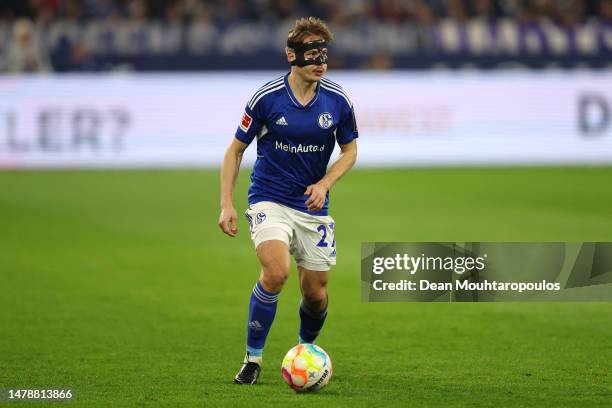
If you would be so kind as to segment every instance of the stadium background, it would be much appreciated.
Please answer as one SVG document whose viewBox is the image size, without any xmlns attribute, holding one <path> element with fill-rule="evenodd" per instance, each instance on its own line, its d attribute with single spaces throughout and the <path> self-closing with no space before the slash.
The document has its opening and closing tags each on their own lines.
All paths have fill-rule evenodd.
<svg viewBox="0 0 612 408">
<path fill-rule="evenodd" d="M 610 373 L 612 357 L 612 309 L 609 303 L 373 304 L 360 302 L 359 251 L 361 241 L 610 241 L 612 237 L 612 85 L 612 1 L 487 0 L 343 1 L 218 1 L 11 0 L 0 3 L 0 255 L 2 341 L 0 345 L 0 388 L 74 388 L 78 406 L 193 405 L 235 406 L 272 404 L 354 406 L 393 405 L 607 406 L 612 396 Z M 296 339 L 298 292 L 294 273 L 281 297 L 277 318 L 268 341 L 262 384 L 254 389 L 235 387 L 230 381 L 242 357 L 247 298 L 258 271 L 245 220 L 240 220 L 238 238 L 230 239 L 218 232 L 218 166 L 223 148 L 231 139 L 245 101 L 264 80 L 287 71 L 282 52 L 283 38 L 295 16 L 316 15 L 328 20 L 336 35 L 329 76 L 344 85 L 353 98 L 361 132 L 359 165 L 332 190 L 332 212 L 336 220 L 339 264 L 332 273 L 329 320 L 319 342 L 336 363 L 330 387 L 318 395 L 295 395 L 283 385 L 277 366 Z M 249 169 L 242 169 L 235 194 L 235 207 L 244 209 Z"/>
</svg>

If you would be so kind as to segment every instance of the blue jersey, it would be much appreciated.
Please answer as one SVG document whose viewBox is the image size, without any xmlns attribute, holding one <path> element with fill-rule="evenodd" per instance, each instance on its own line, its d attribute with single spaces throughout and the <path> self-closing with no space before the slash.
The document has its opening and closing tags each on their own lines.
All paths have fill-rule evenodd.
<svg viewBox="0 0 612 408">
<path fill-rule="evenodd" d="M 336 141 L 340 144 L 349 143 L 358 136 L 353 106 L 345 91 L 337 84 L 324 78 L 318 82 L 314 98 L 305 107 L 295 98 L 287 81 L 288 74 L 261 87 L 248 102 L 235 137 L 248 145 L 257 136 L 257 157 L 252 173 L 248 196 L 249 205 L 262 201 L 272 201 L 314 215 L 328 215 L 329 193 L 322 209 L 315 212 L 308 212 L 305 202 L 308 198 L 304 193 L 308 185 L 317 183 L 325 174 Z"/>
</svg>

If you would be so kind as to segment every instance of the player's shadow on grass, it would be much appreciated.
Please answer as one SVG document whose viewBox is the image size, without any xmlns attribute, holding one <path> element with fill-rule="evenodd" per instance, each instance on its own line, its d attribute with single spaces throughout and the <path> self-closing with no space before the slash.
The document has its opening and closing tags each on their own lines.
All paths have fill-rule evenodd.
<svg viewBox="0 0 612 408">
<path fill-rule="evenodd" d="M 277 391 L 281 388 L 287 388 L 287 391 L 298 396 L 310 396 L 314 398 L 324 398 L 326 394 L 331 397 L 341 395 L 338 391 L 333 388 L 337 388 L 332 384 L 332 389 L 329 389 L 329 385 L 320 391 L 310 392 L 293 392 L 283 381 L 265 380 L 260 380 L 254 385 L 245 385 L 237 384 L 232 381 L 223 381 L 222 385 L 226 385 L 230 384 L 237 389 L 247 389 L 252 390 L 254 387 L 258 392 L 263 391 L 268 389 Z M 337 377 L 335 381 L 340 381 Z"/>
<path fill-rule="evenodd" d="M 325 398 L 326 396 L 331 397 L 335 397 L 341 394 L 335 390 L 331 390 L 326 388 L 326 389 L 320 391 L 314 392 L 295 393 L 297 396 L 305 398 Z"/>
<path fill-rule="evenodd" d="M 287 392 L 300 397 L 305 397 L 324 398 L 326 394 L 331 397 L 341 395 L 336 389 L 329 389 L 329 385 L 322 390 L 315 392 L 293 392 L 285 383 L 280 381 L 279 382 L 262 380 L 264 381 L 258 381 L 257 385 L 244 385 L 236 384 L 232 381 L 230 382 L 223 381 L 223 385 L 231 384 L 235 389 L 245 389 L 252 393 L 254 388 L 258 393 L 268 389 L 277 391 L 281 388 L 287 388 Z M 333 384 L 331 388 L 335 388 Z"/>
</svg>

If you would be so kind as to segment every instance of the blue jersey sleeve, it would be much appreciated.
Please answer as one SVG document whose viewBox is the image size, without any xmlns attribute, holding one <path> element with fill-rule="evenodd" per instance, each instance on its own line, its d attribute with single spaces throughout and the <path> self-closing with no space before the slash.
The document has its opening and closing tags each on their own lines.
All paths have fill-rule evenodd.
<svg viewBox="0 0 612 408">
<path fill-rule="evenodd" d="M 341 120 L 337 129 L 336 135 L 336 139 L 339 144 L 346 144 L 357 138 L 358 138 L 358 133 L 354 110 L 353 106 L 347 105 Z"/>
<path fill-rule="evenodd" d="M 264 117 L 262 113 L 262 103 L 255 105 L 252 110 L 248 103 L 246 107 L 235 134 L 237 139 L 246 144 L 250 144 L 264 124 Z"/>
</svg>

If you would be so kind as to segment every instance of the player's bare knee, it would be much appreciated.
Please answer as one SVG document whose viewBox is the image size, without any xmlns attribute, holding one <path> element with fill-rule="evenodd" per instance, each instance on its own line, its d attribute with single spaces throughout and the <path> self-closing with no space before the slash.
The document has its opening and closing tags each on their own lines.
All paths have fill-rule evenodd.
<svg viewBox="0 0 612 408">
<path fill-rule="evenodd" d="M 265 276 L 260 279 L 261 283 L 265 290 L 272 292 L 280 292 L 286 280 L 286 277 L 278 276 Z"/>
<path fill-rule="evenodd" d="M 308 306 L 308 308 L 316 312 L 320 312 L 320 311 L 324 310 L 327 305 L 327 292 L 325 286 L 316 290 L 310 291 L 305 291 L 303 295 L 303 299 L 304 303 Z"/>
<path fill-rule="evenodd" d="M 288 268 L 285 267 L 279 263 L 272 263 L 265 266 L 262 266 L 262 268 L 260 280 L 265 289 L 272 292 L 277 292 L 281 290 L 284 284 L 288 277 L 289 272 Z"/>
</svg>

